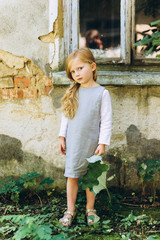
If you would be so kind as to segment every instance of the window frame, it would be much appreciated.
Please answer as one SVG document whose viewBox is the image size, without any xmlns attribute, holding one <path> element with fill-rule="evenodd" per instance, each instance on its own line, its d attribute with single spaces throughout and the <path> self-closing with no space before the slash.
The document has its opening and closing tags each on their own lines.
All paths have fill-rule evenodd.
<svg viewBox="0 0 160 240">
<path fill-rule="evenodd" d="M 135 21 L 135 8 L 136 0 L 132 0 L 132 35 L 131 44 L 132 54 L 132 58 L 134 62 L 135 65 L 150 65 L 150 64 L 154 65 L 158 65 L 160 64 L 160 60 L 155 58 L 146 58 L 144 57 L 140 58 L 136 57 L 136 53 L 134 45 L 135 41 L 134 39 L 135 33 L 136 22 Z"/>
<path fill-rule="evenodd" d="M 154 65 L 160 63 L 159 59 L 147 58 L 136 58 L 135 51 L 134 43 L 135 25 L 135 1 L 137 0 L 120 0 L 120 21 L 121 19 L 120 28 L 120 35 L 121 57 L 119 58 L 112 58 L 100 59 L 96 59 L 97 64 L 104 64 L 109 65 L 107 64 L 118 65 L 148 65 L 152 63 Z M 80 26 L 79 17 L 79 4 L 80 0 L 63 0 L 64 12 L 64 50 L 65 60 L 72 51 L 76 50 L 79 46 L 79 28 L 80 30 L 79 24 Z"/>
</svg>

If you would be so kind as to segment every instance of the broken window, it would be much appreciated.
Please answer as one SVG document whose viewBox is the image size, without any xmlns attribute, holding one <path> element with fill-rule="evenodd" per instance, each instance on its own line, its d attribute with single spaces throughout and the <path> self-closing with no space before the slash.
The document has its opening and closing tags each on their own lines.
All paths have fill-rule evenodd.
<svg viewBox="0 0 160 240">
<path fill-rule="evenodd" d="M 80 9 L 79 20 L 80 24 L 79 43 L 79 47 L 88 47 L 93 50 L 94 48 L 94 53 L 98 57 L 111 58 L 120 58 L 120 0 L 80 0 L 80 5 L 79 11 Z"/>
<path fill-rule="evenodd" d="M 73 51 L 79 47 L 79 48 L 87 46 L 93 51 L 97 63 L 108 64 L 137 64 L 160 63 L 159 59 L 155 57 L 160 53 L 157 52 L 146 54 L 145 50 L 155 50 L 149 45 L 139 46 L 135 44 L 146 36 L 150 37 L 156 31 L 155 27 L 150 27 L 150 23 L 160 19 L 160 0 L 93 0 L 64 0 L 64 30 L 65 52 L 65 59 Z M 160 30 L 157 29 L 158 33 Z"/>
</svg>

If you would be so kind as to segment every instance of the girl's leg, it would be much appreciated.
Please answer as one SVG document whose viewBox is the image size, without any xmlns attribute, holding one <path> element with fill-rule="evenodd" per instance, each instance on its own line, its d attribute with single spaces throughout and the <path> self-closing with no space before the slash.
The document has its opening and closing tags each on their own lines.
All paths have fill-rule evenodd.
<svg viewBox="0 0 160 240">
<path fill-rule="evenodd" d="M 67 211 L 70 212 L 75 212 L 75 206 L 77 197 L 78 189 L 78 180 L 80 179 L 76 178 L 68 178 L 67 181 Z M 73 217 L 72 215 L 68 213 L 69 214 L 65 214 L 63 218 L 59 220 L 62 222 L 63 226 L 68 226 L 68 224 L 65 220 L 69 221 L 66 219 L 72 219 Z"/>
<path fill-rule="evenodd" d="M 78 183 L 79 179 L 77 178 L 68 178 L 67 181 L 67 205 L 68 211 L 72 211 L 71 212 L 75 211 L 75 205 L 77 197 L 78 189 Z"/>
<path fill-rule="evenodd" d="M 86 208 L 86 216 L 95 216 L 95 221 L 94 219 L 93 221 L 87 218 L 88 225 L 89 224 L 94 224 L 96 219 L 97 220 L 101 219 L 97 216 L 96 211 L 97 210 L 94 210 L 95 199 L 94 192 L 92 192 L 88 189 L 90 188 L 86 189 L 86 195 L 87 201 Z M 87 210 L 88 210 L 90 211 L 87 212 Z"/>
<path fill-rule="evenodd" d="M 88 187 L 86 190 L 86 196 L 87 200 L 86 209 L 94 209 L 95 198 L 94 193 L 95 192 L 91 192 Z"/>
</svg>

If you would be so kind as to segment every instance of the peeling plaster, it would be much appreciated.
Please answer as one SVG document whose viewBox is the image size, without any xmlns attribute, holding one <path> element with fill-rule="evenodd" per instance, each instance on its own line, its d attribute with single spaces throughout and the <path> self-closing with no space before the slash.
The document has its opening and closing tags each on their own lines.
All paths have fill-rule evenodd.
<svg viewBox="0 0 160 240">
<path fill-rule="evenodd" d="M 23 56 L 16 56 L 10 53 L 0 49 L 0 61 L 8 66 L 8 67 L 16 69 L 20 69 L 24 67 L 25 63 L 29 62 L 27 61 L 32 61 Z"/>
<path fill-rule="evenodd" d="M 49 3 L 49 23 L 50 21 L 49 28 L 49 33 L 46 34 L 38 37 L 39 40 L 45 43 L 49 43 L 49 64 L 51 69 L 56 71 L 61 69 L 63 67 L 64 63 L 64 49 L 63 22 L 63 7 L 62 0 L 58 0 L 56 1 L 50 0 Z"/>
<path fill-rule="evenodd" d="M 58 15 L 54 22 L 53 23 L 53 31 L 49 32 L 49 33 L 38 37 L 38 39 L 42 41 L 42 42 L 49 43 L 55 43 L 55 39 L 58 38 L 62 38 L 63 36 L 63 14 L 62 10 L 63 8 L 62 4 L 62 0 L 58 0 Z"/>
<path fill-rule="evenodd" d="M 29 88 L 33 88 L 36 87 L 40 95 L 42 93 L 45 88 L 45 80 L 47 77 L 43 71 L 43 70 L 38 67 L 33 61 L 23 56 L 17 56 L 13 54 L 0 49 L 0 88 L 14 88 L 13 79 L 15 77 L 29 77 L 31 80 L 31 84 Z"/>
</svg>

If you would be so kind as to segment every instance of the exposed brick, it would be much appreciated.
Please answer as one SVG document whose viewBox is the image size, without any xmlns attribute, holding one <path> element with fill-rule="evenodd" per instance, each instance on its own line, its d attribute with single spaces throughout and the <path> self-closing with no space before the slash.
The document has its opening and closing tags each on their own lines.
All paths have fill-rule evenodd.
<svg viewBox="0 0 160 240">
<path fill-rule="evenodd" d="M 51 87 L 52 85 L 52 80 L 49 78 L 45 78 L 45 86 L 47 87 Z"/>
<path fill-rule="evenodd" d="M 22 89 L 17 89 L 17 97 L 18 99 L 22 99 L 24 94 L 23 93 L 24 90 Z"/>
<path fill-rule="evenodd" d="M 24 99 L 37 98 L 37 89 L 23 89 L 23 97 Z"/>
<path fill-rule="evenodd" d="M 29 87 L 31 82 L 30 79 L 31 78 L 27 78 L 15 77 L 14 80 L 14 85 L 18 87 L 23 87 L 21 88 L 25 87 Z"/>
<path fill-rule="evenodd" d="M 17 89 L 10 89 L 8 90 L 9 94 L 8 94 L 10 99 L 17 99 L 18 97 Z"/>
<path fill-rule="evenodd" d="M 0 78 L 0 88 L 10 88 L 14 87 L 13 81 L 12 77 L 6 77 L 4 78 Z"/>
<path fill-rule="evenodd" d="M 43 89 L 41 95 L 49 95 L 50 90 L 51 92 L 52 87 L 45 87 L 45 89 Z"/>
<path fill-rule="evenodd" d="M 2 89 L 1 92 L 1 97 L 3 100 L 7 99 L 11 99 L 16 98 L 17 94 L 16 96 L 16 89 Z"/>
<path fill-rule="evenodd" d="M 9 99 L 9 96 L 8 89 L 2 89 L 1 92 L 1 99 Z"/>
<path fill-rule="evenodd" d="M 1 99 L 3 100 L 7 99 L 5 100 L 10 99 L 25 99 L 36 98 L 37 96 L 37 89 L 2 89 L 1 92 Z"/>
</svg>

